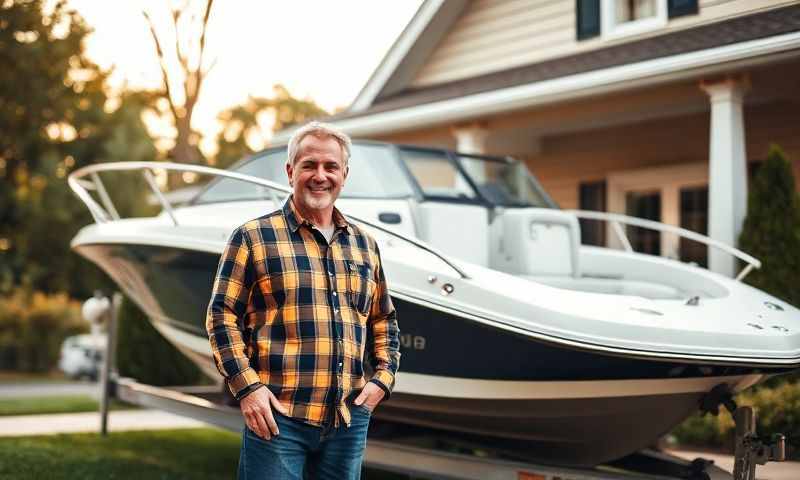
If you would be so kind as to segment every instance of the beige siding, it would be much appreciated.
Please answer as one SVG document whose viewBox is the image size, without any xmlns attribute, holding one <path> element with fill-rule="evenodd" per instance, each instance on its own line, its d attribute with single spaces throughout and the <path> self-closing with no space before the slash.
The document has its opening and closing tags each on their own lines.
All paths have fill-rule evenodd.
<svg viewBox="0 0 800 480">
<path fill-rule="evenodd" d="M 709 98 L 700 87 L 701 78 L 690 80 L 519 111 L 472 119 L 473 124 L 482 125 L 489 131 L 486 154 L 512 155 L 526 162 L 555 200 L 564 208 L 578 208 L 579 183 L 625 177 L 637 174 L 684 171 L 694 165 L 707 165 L 709 145 Z M 771 144 L 778 144 L 794 164 L 796 182 L 800 191 L 800 129 L 796 115 L 800 108 L 800 90 L 796 87 L 800 74 L 800 61 L 792 60 L 752 69 L 745 73 L 750 85 L 745 97 L 744 117 L 747 157 L 750 162 L 764 160 Z M 400 143 L 455 148 L 454 124 L 444 124 L 413 131 L 393 132 L 377 139 Z M 537 139 L 535 149 L 508 140 L 520 138 Z"/>
<path fill-rule="evenodd" d="M 678 30 L 728 18 L 798 2 L 793 0 L 700 0 L 700 14 L 675 19 L 663 28 L 642 34 L 611 40 L 600 38 L 577 42 L 575 30 L 575 0 L 473 0 L 413 80 L 412 85 L 418 87 L 446 82 L 493 72 L 626 42 L 670 31 Z"/>
<path fill-rule="evenodd" d="M 562 208 L 578 208 L 578 190 L 580 183 L 606 179 L 614 173 L 678 165 L 691 165 L 699 162 L 708 163 L 709 113 L 700 113 L 687 116 L 546 138 L 541 153 L 524 159 L 541 181 L 544 187 Z M 793 163 L 797 182 L 800 190 L 800 139 L 794 120 L 797 104 L 772 103 L 745 108 L 747 157 L 749 161 L 763 161 L 771 144 L 779 144 Z"/>
</svg>

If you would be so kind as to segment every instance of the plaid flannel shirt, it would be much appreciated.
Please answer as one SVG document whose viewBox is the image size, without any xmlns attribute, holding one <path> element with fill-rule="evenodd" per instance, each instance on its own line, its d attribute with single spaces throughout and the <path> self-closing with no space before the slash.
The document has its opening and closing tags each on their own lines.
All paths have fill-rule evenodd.
<svg viewBox="0 0 800 480">
<path fill-rule="evenodd" d="M 290 416 L 313 425 L 323 425 L 331 418 L 336 426 L 342 420 L 349 426 L 351 417 L 348 402 L 365 384 L 364 360 L 365 349 L 372 369 L 371 380 L 390 395 L 399 363 L 399 334 L 394 307 L 389 295 L 376 242 L 358 227 L 347 222 L 338 210 L 334 209 L 335 230 L 329 245 L 320 231 L 299 215 L 290 197 L 282 209 L 246 223 L 234 231 L 221 257 L 207 314 L 206 324 L 216 365 L 234 395 L 239 399 L 263 385 L 267 386 L 288 409 Z M 338 415 L 329 410 L 334 407 Z"/>
</svg>

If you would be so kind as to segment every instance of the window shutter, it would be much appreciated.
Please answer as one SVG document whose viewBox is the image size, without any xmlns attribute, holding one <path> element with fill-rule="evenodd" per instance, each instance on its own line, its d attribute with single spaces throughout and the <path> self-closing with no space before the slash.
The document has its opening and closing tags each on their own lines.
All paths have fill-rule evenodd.
<svg viewBox="0 0 800 480">
<path fill-rule="evenodd" d="M 668 17 L 671 18 L 687 15 L 696 14 L 698 13 L 698 0 L 668 0 Z"/>
<path fill-rule="evenodd" d="M 576 0 L 576 12 L 577 10 L 576 23 L 577 39 L 582 40 L 594 37 L 600 35 L 600 0 Z"/>
</svg>

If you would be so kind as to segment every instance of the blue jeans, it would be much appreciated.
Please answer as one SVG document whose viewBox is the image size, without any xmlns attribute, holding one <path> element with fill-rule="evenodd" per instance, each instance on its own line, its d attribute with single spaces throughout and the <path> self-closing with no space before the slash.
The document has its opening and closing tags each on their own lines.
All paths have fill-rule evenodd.
<svg viewBox="0 0 800 480">
<path fill-rule="evenodd" d="M 361 475 L 361 467 L 371 413 L 364 407 L 351 405 L 351 424 L 349 428 L 344 425 L 324 432 L 322 428 L 309 425 L 282 415 L 272 410 L 279 430 L 279 435 L 267 440 L 258 436 L 245 425 L 243 435 L 238 474 L 238 480 L 302 480 L 306 478 L 325 480 L 359 480 Z"/>
</svg>

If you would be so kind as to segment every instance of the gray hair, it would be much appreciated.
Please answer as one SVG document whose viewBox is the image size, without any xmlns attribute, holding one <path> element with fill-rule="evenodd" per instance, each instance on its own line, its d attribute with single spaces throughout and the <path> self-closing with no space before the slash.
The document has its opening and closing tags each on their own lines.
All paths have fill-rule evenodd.
<svg viewBox="0 0 800 480">
<path fill-rule="evenodd" d="M 349 136 L 332 125 L 316 121 L 312 121 L 297 129 L 293 134 L 288 145 L 288 150 L 287 165 L 293 165 L 299 152 L 299 145 L 306 136 L 312 135 L 318 138 L 333 138 L 340 146 L 342 150 L 344 167 L 347 168 L 351 152 L 352 141 Z"/>
</svg>

